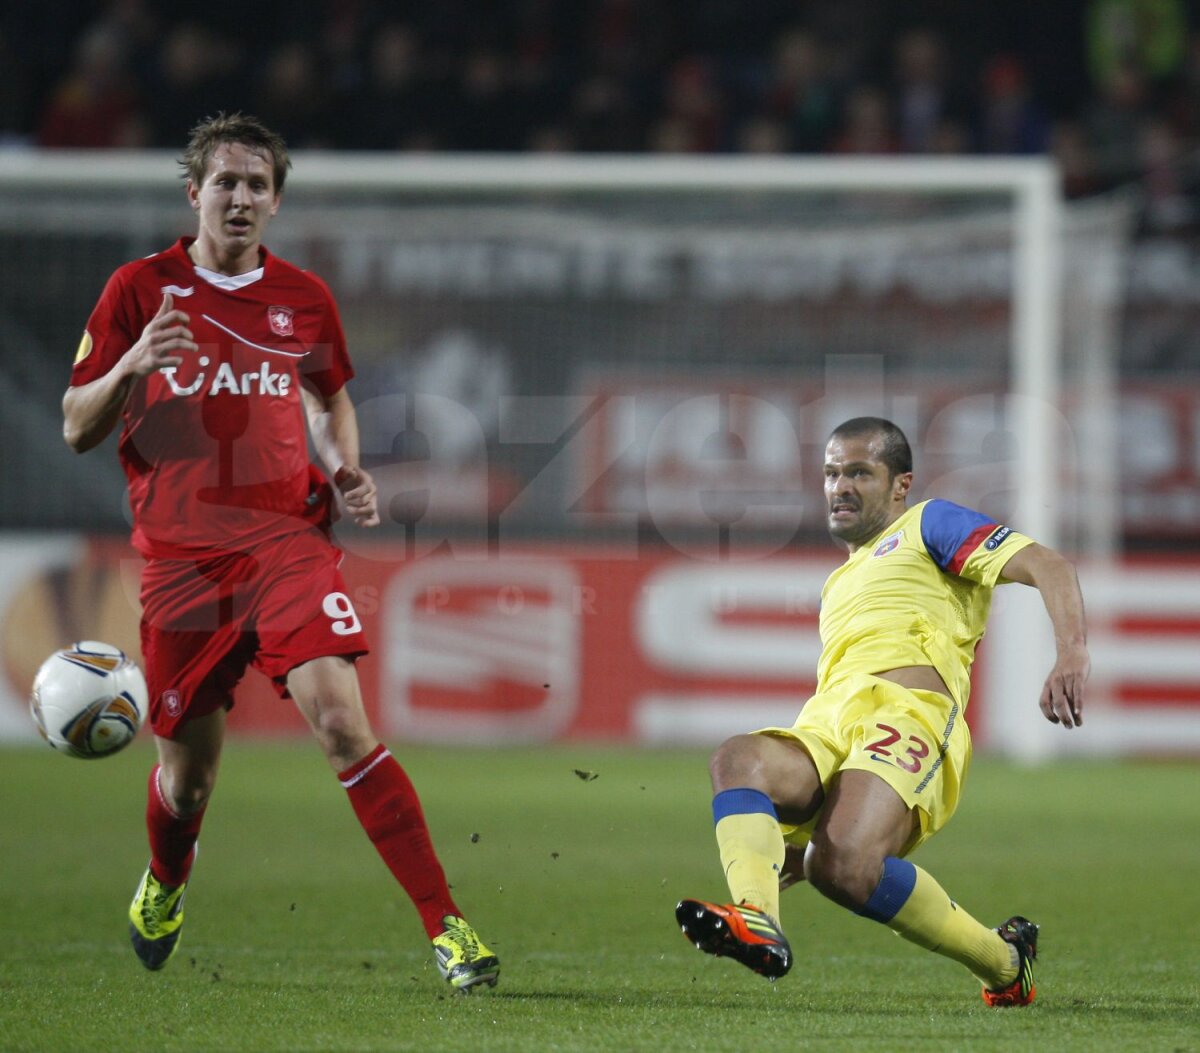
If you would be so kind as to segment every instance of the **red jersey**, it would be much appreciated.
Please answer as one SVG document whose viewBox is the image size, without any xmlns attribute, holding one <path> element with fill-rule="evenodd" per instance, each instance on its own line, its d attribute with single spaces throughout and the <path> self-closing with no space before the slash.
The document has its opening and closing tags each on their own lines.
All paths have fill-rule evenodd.
<svg viewBox="0 0 1200 1053">
<path fill-rule="evenodd" d="M 90 318 L 69 382 L 78 387 L 105 375 L 137 340 L 169 291 L 176 309 L 186 312 L 198 352 L 186 354 L 180 367 L 164 369 L 136 382 L 125 407 L 118 453 L 127 478 L 134 521 L 132 543 L 147 558 L 180 559 L 250 547 L 312 526 L 313 517 L 306 424 L 299 387 L 302 377 L 326 398 L 336 393 L 353 374 L 337 309 L 328 287 L 320 279 L 262 250 L 261 270 L 230 278 L 197 268 L 185 251 L 193 239 L 185 237 L 166 251 L 122 266 L 111 276 Z"/>
</svg>

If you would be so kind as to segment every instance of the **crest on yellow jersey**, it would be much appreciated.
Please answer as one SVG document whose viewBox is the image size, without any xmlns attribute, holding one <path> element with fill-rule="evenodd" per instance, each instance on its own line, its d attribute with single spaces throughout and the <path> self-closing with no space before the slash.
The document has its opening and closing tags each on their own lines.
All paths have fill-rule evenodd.
<svg viewBox="0 0 1200 1053">
<path fill-rule="evenodd" d="M 903 537 L 903 529 L 890 535 L 881 541 L 872 554 L 873 557 L 879 557 L 887 555 L 899 547 Z"/>
</svg>

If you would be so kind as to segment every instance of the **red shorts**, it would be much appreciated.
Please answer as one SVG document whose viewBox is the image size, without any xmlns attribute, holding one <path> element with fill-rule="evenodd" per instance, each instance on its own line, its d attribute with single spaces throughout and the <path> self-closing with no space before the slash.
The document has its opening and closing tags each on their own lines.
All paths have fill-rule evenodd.
<svg viewBox="0 0 1200 1053">
<path fill-rule="evenodd" d="M 367 641 L 339 570 L 342 554 L 321 532 L 314 530 L 293 534 L 246 552 L 230 553 L 197 560 L 150 560 L 143 569 L 141 643 L 150 700 L 150 723 L 156 735 L 170 739 L 183 721 L 233 706 L 232 691 L 250 665 L 271 679 L 282 697 L 288 697 L 285 679 L 290 670 L 314 658 L 335 655 L 353 658 L 368 653 Z"/>
</svg>

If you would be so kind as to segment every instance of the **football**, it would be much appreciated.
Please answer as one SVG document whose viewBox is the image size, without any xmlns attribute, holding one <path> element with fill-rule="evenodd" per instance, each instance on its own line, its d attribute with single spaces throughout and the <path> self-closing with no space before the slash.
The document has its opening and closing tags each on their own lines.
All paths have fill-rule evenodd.
<svg viewBox="0 0 1200 1053">
<path fill-rule="evenodd" d="M 30 705 L 34 721 L 43 737 L 55 749 L 77 758 L 92 759 L 112 755 L 128 745 L 135 737 L 145 718 L 148 696 L 142 670 L 123 651 L 111 645 L 95 641 L 83 641 L 57 651 L 42 663 L 33 682 Z"/>
</svg>

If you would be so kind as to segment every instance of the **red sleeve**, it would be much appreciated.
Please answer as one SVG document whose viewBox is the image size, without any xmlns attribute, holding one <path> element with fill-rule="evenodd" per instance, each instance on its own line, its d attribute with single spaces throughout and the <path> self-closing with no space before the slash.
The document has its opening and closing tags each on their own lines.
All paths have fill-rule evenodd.
<svg viewBox="0 0 1200 1053">
<path fill-rule="evenodd" d="M 350 360 L 339 312 L 332 294 L 324 282 L 314 276 L 324 297 L 324 321 L 319 342 L 311 350 L 304 360 L 303 373 L 324 396 L 329 397 L 341 389 L 355 374 Z"/>
<path fill-rule="evenodd" d="M 131 283 L 124 267 L 111 276 L 89 318 L 77 352 L 69 383 L 73 387 L 86 384 L 106 374 L 137 340 L 144 326 L 137 317 L 140 313 Z"/>
</svg>

